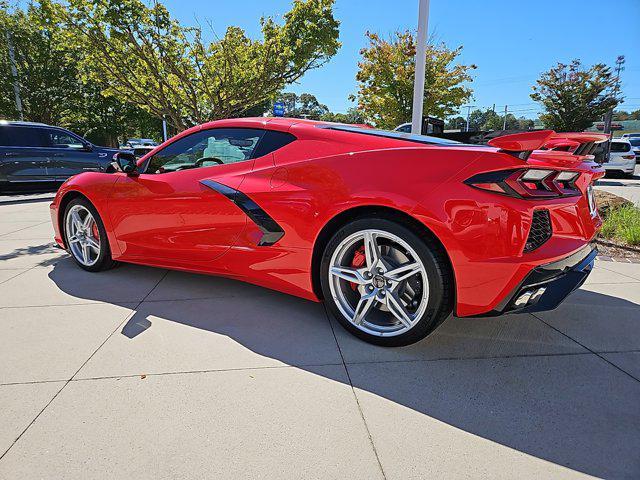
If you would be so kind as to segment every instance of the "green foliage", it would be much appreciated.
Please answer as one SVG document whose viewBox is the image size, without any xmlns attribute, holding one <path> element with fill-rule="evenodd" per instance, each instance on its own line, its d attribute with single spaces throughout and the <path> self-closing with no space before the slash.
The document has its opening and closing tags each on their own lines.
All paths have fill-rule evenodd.
<svg viewBox="0 0 640 480">
<path fill-rule="evenodd" d="M 608 212 L 603 224 L 601 235 L 606 238 L 619 240 L 631 245 L 640 245 L 640 210 L 632 205 L 624 205 Z"/>
<path fill-rule="evenodd" d="M 584 68 L 579 60 L 574 60 L 568 65 L 560 63 L 541 75 L 533 89 L 532 99 L 542 104 L 546 112 L 539 117 L 546 127 L 558 131 L 581 131 L 591 126 L 592 122 L 599 119 L 607 112 L 616 106 L 619 102 L 613 91 L 615 79 L 610 68 L 603 64 L 596 64 L 588 69 Z"/>
<path fill-rule="evenodd" d="M 483 110 L 477 109 L 470 112 L 469 119 L 469 130 L 474 131 L 503 130 L 504 122 L 504 115 L 497 112 L 491 109 Z M 517 118 L 512 113 L 507 113 L 505 130 L 528 130 L 534 128 L 534 121 L 523 117 Z M 449 121 L 447 128 L 466 128 L 466 119 L 461 117 L 457 117 Z"/>
<path fill-rule="evenodd" d="M 462 118 L 464 117 L 457 115 L 459 116 L 451 117 L 445 121 L 445 129 L 460 129 L 462 130 L 466 128 L 466 118 Z"/>
<path fill-rule="evenodd" d="M 378 34 L 367 32 L 369 46 L 361 50 L 362 59 L 359 63 L 359 71 L 356 76 L 359 86 L 357 97 L 359 108 L 369 122 L 383 128 L 392 128 L 411 119 L 416 46 L 413 34 L 408 31 L 395 33 L 389 41 L 382 39 Z M 427 48 L 425 99 L 423 109 L 424 115 L 443 118 L 456 112 L 471 96 L 472 90 L 463 84 L 472 80 L 469 72 L 476 66 L 455 65 L 454 62 L 460 54 L 462 47 L 452 50 L 443 45 L 435 45 L 429 44 Z"/>
<path fill-rule="evenodd" d="M 48 0 L 28 4 L 26 10 L 16 9 L 12 11 L 5 7 L 0 10 L 0 29 L 4 38 L 9 34 L 13 45 L 25 120 L 40 122 L 67 127 L 97 144 L 118 145 L 118 137 L 133 136 L 143 136 L 159 138 L 161 130 L 160 121 L 134 105 L 104 96 L 96 84 L 82 81 L 76 65 L 82 62 L 85 51 L 70 44 L 64 26 L 59 20 L 61 6 Z M 18 119 L 13 90 L 13 78 L 10 68 L 7 42 L 0 42 L 0 118 Z"/>
<path fill-rule="evenodd" d="M 346 113 L 333 113 L 329 112 L 321 116 L 320 120 L 325 121 L 348 124 L 367 124 L 364 115 L 356 108 L 352 107 L 348 109 Z"/>
<path fill-rule="evenodd" d="M 329 110 L 327 106 L 320 103 L 314 95 L 307 93 L 303 93 L 299 96 L 291 92 L 285 92 L 278 99 L 283 102 L 285 106 L 285 117 L 306 118 L 314 120 L 319 120 L 324 115 L 328 114 Z"/>
<path fill-rule="evenodd" d="M 96 83 L 105 95 L 134 104 L 158 117 L 165 116 L 173 128 L 180 129 L 210 120 L 236 116 L 275 97 L 284 86 L 297 80 L 306 72 L 327 62 L 338 51 L 338 21 L 333 18 L 333 0 L 294 0 L 292 9 L 284 15 L 284 25 L 279 25 L 270 17 L 261 19 L 262 40 L 249 39 L 239 27 L 229 27 L 222 38 L 206 44 L 200 27 L 186 28 L 170 17 L 166 8 L 159 2 L 148 8 L 142 0 L 69 0 L 67 9 L 61 12 L 61 18 L 68 26 L 69 40 L 89 53 L 80 64 L 84 81 Z"/>
<path fill-rule="evenodd" d="M 631 112 L 623 111 L 618 111 L 614 112 L 613 119 L 615 121 L 640 120 L 640 109 Z"/>
<path fill-rule="evenodd" d="M 13 45 L 22 103 L 25 119 L 47 123 L 60 124 L 64 116 L 73 110 L 77 103 L 76 93 L 80 88 L 75 69 L 76 53 L 68 49 L 63 40 L 64 34 L 60 24 L 54 20 L 53 10 L 56 6 L 47 0 L 35 4 L 29 4 L 25 10 L 20 9 L 10 10 L 6 4 L 0 8 L 0 30 L 2 37 L 0 44 L 0 86 L 2 93 L 0 104 L 0 115 L 7 118 L 17 118 L 18 114 L 14 100 L 13 81 L 9 59 L 7 35 Z"/>
</svg>

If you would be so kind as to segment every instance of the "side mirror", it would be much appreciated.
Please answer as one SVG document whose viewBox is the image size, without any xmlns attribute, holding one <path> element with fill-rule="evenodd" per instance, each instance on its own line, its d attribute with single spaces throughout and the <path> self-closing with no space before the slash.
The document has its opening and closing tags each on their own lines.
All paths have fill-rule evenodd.
<svg viewBox="0 0 640 480">
<path fill-rule="evenodd" d="M 134 154 L 130 152 L 118 152 L 114 155 L 114 159 L 121 171 L 126 174 L 133 176 L 138 175 L 137 166 L 137 160 Z"/>
<path fill-rule="evenodd" d="M 93 145 L 89 143 L 83 143 L 82 147 L 81 149 L 86 152 L 92 152 L 93 150 Z"/>
</svg>

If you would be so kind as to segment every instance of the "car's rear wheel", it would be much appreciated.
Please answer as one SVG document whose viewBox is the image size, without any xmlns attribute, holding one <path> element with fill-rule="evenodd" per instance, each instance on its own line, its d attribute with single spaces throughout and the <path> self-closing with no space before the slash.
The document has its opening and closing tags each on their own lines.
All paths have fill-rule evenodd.
<svg viewBox="0 0 640 480">
<path fill-rule="evenodd" d="M 96 209 L 88 200 L 81 198 L 70 201 L 65 210 L 64 221 L 65 244 L 76 263 L 85 270 L 95 272 L 109 269 L 114 267 L 116 263 L 112 258 L 104 225 Z"/>
<path fill-rule="evenodd" d="M 346 329 L 358 337 L 368 342 L 385 346 L 401 346 L 417 342 L 429 334 L 451 313 L 453 280 L 446 257 L 441 247 L 429 236 L 419 236 L 409 228 L 393 221 L 380 218 L 362 218 L 343 226 L 327 244 L 321 263 L 321 286 L 326 303 L 333 314 Z"/>
</svg>

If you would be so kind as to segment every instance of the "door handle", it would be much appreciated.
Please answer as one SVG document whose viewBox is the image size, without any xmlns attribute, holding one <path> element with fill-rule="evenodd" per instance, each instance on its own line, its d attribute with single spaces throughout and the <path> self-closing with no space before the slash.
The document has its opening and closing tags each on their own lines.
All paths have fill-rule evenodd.
<svg viewBox="0 0 640 480">
<path fill-rule="evenodd" d="M 5 154 L 3 154 L 7 157 L 14 157 L 20 155 L 16 152 L 5 152 Z"/>
<path fill-rule="evenodd" d="M 62 157 L 65 155 L 62 153 L 55 153 L 54 152 L 53 157 Z"/>
</svg>

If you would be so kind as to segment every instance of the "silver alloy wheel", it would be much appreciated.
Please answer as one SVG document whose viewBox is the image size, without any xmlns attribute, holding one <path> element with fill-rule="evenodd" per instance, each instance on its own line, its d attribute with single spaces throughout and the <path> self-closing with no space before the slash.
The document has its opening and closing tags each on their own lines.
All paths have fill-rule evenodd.
<svg viewBox="0 0 640 480">
<path fill-rule="evenodd" d="M 367 229 L 353 234 L 342 240 L 331 257 L 328 275 L 330 290 L 338 308 L 345 318 L 360 330 L 375 336 L 395 336 L 406 332 L 412 328 L 423 315 L 428 304 L 429 292 L 428 278 L 423 262 L 413 248 L 398 236 L 385 231 L 374 229 Z M 354 267 L 354 254 L 364 251 L 364 265 Z"/>
<path fill-rule="evenodd" d="M 86 266 L 92 266 L 97 262 L 100 255 L 101 248 L 98 228 L 95 219 L 89 210 L 85 207 L 81 205 L 75 205 L 68 210 L 65 224 L 68 245 L 72 254 L 78 262 Z"/>
</svg>

